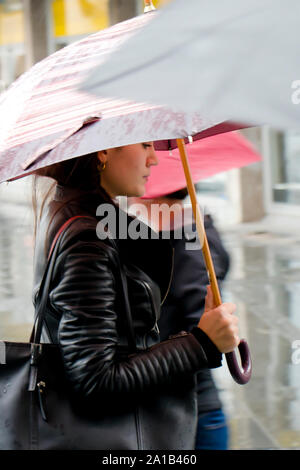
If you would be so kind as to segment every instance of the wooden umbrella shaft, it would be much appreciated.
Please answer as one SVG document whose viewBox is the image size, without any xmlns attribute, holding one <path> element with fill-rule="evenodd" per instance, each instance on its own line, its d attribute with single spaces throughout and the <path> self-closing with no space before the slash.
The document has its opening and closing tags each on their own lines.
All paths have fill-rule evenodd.
<svg viewBox="0 0 300 470">
<path fill-rule="evenodd" d="M 194 184 L 192 179 L 191 172 L 187 156 L 184 139 L 177 139 L 177 145 L 179 150 L 182 163 L 185 175 L 187 186 L 191 201 L 193 213 L 196 225 L 198 235 L 202 248 L 203 255 L 205 262 L 210 285 L 211 285 L 212 290 L 216 307 L 222 304 L 222 302 L 217 280 L 213 263 L 207 238 L 197 198 Z"/>
</svg>

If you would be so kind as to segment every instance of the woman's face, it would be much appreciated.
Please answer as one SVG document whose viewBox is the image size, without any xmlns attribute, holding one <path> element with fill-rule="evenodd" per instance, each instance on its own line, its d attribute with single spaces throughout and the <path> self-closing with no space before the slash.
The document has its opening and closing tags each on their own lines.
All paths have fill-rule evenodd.
<svg viewBox="0 0 300 470">
<path fill-rule="evenodd" d="M 158 164 L 158 160 L 154 150 L 153 142 L 143 142 L 145 143 L 134 144 L 98 152 L 98 158 L 101 163 L 105 163 L 105 168 L 101 173 L 101 185 L 108 193 L 112 198 L 119 196 L 134 196 L 141 197 L 145 192 L 145 185 L 150 174 L 150 166 Z"/>
</svg>

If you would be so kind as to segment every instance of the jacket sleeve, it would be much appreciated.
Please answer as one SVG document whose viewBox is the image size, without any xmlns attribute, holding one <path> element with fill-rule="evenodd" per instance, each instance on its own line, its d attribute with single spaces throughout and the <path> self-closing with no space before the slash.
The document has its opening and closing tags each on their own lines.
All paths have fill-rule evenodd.
<svg viewBox="0 0 300 470">
<path fill-rule="evenodd" d="M 58 339 L 67 376 L 75 391 L 86 397 L 96 397 L 100 392 L 117 393 L 143 391 L 150 387 L 163 385 L 169 380 L 179 378 L 183 375 L 193 373 L 202 368 L 221 366 L 221 355 L 216 348 L 212 353 L 211 347 L 202 347 L 201 340 L 191 333 L 182 333 L 173 338 L 154 346 L 147 350 L 130 355 L 124 360 L 117 359 L 118 332 L 117 328 L 116 297 L 117 288 L 114 264 L 107 249 L 103 247 L 103 242 L 98 241 L 78 241 L 69 248 L 59 269 L 60 274 L 59 279 L 50 294 L 50 304 L 61 316 L 58 332 Z"/>
</svg>

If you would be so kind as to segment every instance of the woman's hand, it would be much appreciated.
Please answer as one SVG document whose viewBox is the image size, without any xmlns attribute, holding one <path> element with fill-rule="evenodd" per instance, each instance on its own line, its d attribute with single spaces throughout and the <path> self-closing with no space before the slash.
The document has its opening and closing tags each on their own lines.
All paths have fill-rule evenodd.
<svg viewBox="0 0 300 470">
<path fill-rule="evenodd" d="M 217 307 L 215 305 L 211 287 L 210 284 L 207 288 L 207 294 L 205 298 L 205 309 L 197 327 L 204 331 L 222 353 L 227 353 L 233 351 L 238 345 L 240 341 L 238 333 L 238 318 L 233 314 L 236 309 L 236 305 L 232 303 L 224 303 Z"/>
</svg>

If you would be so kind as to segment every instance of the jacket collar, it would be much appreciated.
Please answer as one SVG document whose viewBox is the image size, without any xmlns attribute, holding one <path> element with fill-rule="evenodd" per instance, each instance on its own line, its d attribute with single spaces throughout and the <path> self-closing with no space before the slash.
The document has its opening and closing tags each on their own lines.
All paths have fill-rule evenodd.
<svg viewBox="0 0 300 470">
<path fill-rule="evenodd" d="M 122 210 L 115 201 L 111 205 L 115 212 L 116 232 L 116 241 L 122 261 L 126 264 L 130 263 L 134 264 L 144 271 L 160 286 L 162 297 L 164 299 L 168 291 L 171 281 L 173 269 L 173 249 L 169 240 L 160 238 L 162 235 L 153 231 L 149 226 L 135 217 Z M 69 201 L 78 215 L 88 213 L 93 216 L 100 222 L 100 220 L 104 221 L 104 217 L 96 215 L 98 209 L 101 204 L 108 203 L 101 195 L 91 192 L 81 191 L 75 188 L 59 185 L 57 185 L 55 194 L 53 200 L 61 203 Z M 135 233 L 139 232 L 144 234 L 147 238 L 140 238 L 134 239 L 130 236 L 133 223 L 135 227 Z M 138 230 L 136 226 L 138 220 Z"/>
</svg>

